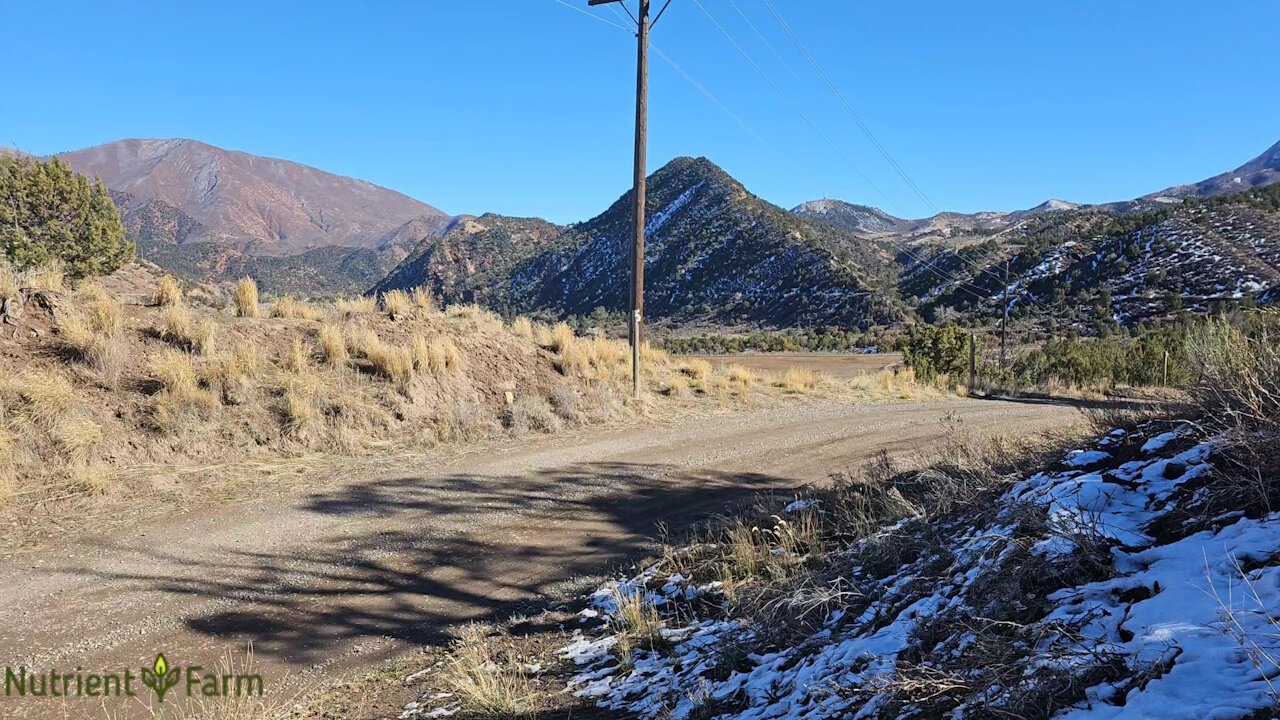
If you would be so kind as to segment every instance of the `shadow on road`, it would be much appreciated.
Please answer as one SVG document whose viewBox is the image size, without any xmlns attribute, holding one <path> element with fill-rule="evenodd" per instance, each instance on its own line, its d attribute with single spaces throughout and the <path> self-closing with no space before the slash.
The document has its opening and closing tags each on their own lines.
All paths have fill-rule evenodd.
<svg viewBox="0 0 1280 720">
<path fill-rule="evenodd" d="M 298 665 L 322 661 L 359 639 L 384 637 L 412 643 L 437 643 L 447 639 L 446 628 L 459 622 L 497 620 L 527 602 L 549 598 L 564 580 L 606 570 L 613 563 L 640 555 L 651 548 L 659 519 L 676 532 L 772 490 L 790 490 L 795 482 L 758 474 L 673 473 L 662 465 L 590 463 L 538 474 L 503 477 L 459 475 L 436 478 L 400 477 L 350 485 L 332 493 L 315 494 L 300 501 L 304 511 L 349 519 L 321 544 L 286 555 L 248 549 L 227 553 L 215 562 L 193 564 L 155 552 L 155 575 L 95 573 L 143 590 L 229 601 L 226 610 L 187 618 L 188 627 L 222 643 L 253 641 L 255 653 Z"/>
</svg>

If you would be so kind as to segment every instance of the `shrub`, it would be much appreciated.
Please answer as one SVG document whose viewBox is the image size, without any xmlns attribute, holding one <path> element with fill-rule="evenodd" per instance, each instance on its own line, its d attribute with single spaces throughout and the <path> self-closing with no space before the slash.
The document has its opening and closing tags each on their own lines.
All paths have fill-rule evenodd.
<svg viewBox="0 0 1280 720">
<path fill-rule="evenodd" d="M 921 323 L 909 325 L 902 347 L 905 361 L 915 372 L 917 378 L 926 383 L 932 382 L 942 375 L 958 375 L 967 371 L 969 352 L 969 331 L 954 325 L 938 326 Z"/>
<path fill-rule="evenodd" d="M 563 429 L 563 422 L 547 399 L 536 396 L 521 396 L 505 409 L 503 417 L 503 425 L 517 434 L 523 434 L 533 431 L 554 433 Z"/>
<path fill-rule="evenodd" d="M 238 317 L 256 318 L 260 315 L 258 286 L 251 277 L 243 277 L 237 282 L 235 292 L 236 309 Z"/>
<path fill-rule="evenodd" d="M 1189 346 L 1190 356 L 1201 372 L 1201 379 L 1196 388 L 1197 397 L 1210 416 L 1232 419 L 1236 426 L 1280 432 L 1280 318 L 1260 313 L 1238 316 L 1234 321 L 1221 317 L 1207 322 L 1190 337 Z"/>
<path fill-rule="evenodd" d="M 413 305 L 412 301 L 408 294 L 402 290 L 393 290 L 383 294 L 381 300 L 382 308 L 386 312 L 390 319 L 395 320 L 404 316 Z"/>
<path fill-rule="evenodd" d="M 152 297 L 152 303 L 157 306 L 167 307 L 181 304 L 183 297 L 183 293 L 181 288 L 177 281 L 171 276 L 165 275 L 159 281 L 156 289 Z"/>
</svg>

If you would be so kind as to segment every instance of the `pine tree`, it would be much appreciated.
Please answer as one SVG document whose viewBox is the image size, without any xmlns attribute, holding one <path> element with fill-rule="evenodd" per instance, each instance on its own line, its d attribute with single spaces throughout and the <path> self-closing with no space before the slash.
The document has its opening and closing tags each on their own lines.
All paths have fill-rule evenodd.
<svg viewBox="0 0 1280 720">
<path fill-rule="evenodd" d="M 117 269 L 134 256 L 134 246 L 126 241 L 123 225 L 109 192 L 100 180 L 90 181 L 56 158 L 46 162 L 22 158 L 0 158 L 0 250 L 8 261 L 19 269 L 59 262 L 70 277 L 81 277 L 107 273 Z"/>
</svg>

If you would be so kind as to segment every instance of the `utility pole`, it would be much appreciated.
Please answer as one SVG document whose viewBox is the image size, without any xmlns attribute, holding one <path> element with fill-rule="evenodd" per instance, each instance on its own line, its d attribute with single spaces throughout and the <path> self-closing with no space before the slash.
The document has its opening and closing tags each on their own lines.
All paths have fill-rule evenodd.
<svg viewBox="0 0 1280 720">
<path fill-rule="evenodd" d="M 632 16 L 637 26 L 637 67 L 633 199 L 633 239 L 630 256 L 631 268 L 629 310 L 629 337 L 631 349 L 634 398 L 638 400 L 641 394 L 640 366 L 641 344 L 643 336 L 643 303 L 645 223 L 648 53 L 650 22 L 650 0 L 639 0 L 638 13 Z M 619 2 L 624 0 L 589 0 L 588 5 L 595 6 Z M 658 20 L 671 2 L 668 0 L 654 21 Z"/>
<path fill-rule="evenodd" d="M 1001 325 L 1001 343 L 1000 364 L 1002 372 L 1006 367 L 1007 326 L 1009 311 L 1008 293 L 1010 261 L 1006 260 L 1004 275 L 1004 288 L 1002 293 L 1003 309 L 1003 313 Z"/>
<path fill-rule="evenodd" d="M 969 368 L 968 389 L 970 393 L 974 393 L 976 384 L 976 344 L 974 332 L 970 329 L 969 336 Z"/>
</svg>

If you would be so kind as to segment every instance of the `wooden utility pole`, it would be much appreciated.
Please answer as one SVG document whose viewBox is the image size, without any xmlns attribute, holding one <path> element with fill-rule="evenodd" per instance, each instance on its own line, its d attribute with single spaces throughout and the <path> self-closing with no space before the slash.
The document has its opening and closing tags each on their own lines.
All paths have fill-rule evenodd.
<svg viewBox="0 0 1280 720">
<path fill-rule="evenodd" d="M 647 100 L 648 53 L 650 22 L 650 0 L 639 0 L 639 9 L 635 17 L 637 25 L 637 66 L 633 198 L 633 240 L 630 254 L 631 268 L 629 303 L 629 338 L 631 349 L 634 398 L 639 399 L 641 394 L 640 359 L 643 334 L 643 306 L 646 180 Z M 623 0 L 589 0 L 588 5 L 595 6 L 618 2 Z"/>
<path fill-rule="evenodd" d="M 1002 372 L 1006 366 L 1007 326 L 1009 311 L 1008 290 L 1010 261 L 1006 260 L 1004 275 L 1004 288 L 1002 293 L 1003 311 L 1001 326 L 1001 341 L 1000 364 Z"/>
<path fill-rule="evenodd" d="M 971 329 L 969 336 L 969 375 L 968 388 L 970 393 L 974 392 L 976 381 L 976 343 L 974 333 Z"/>
</svg>

